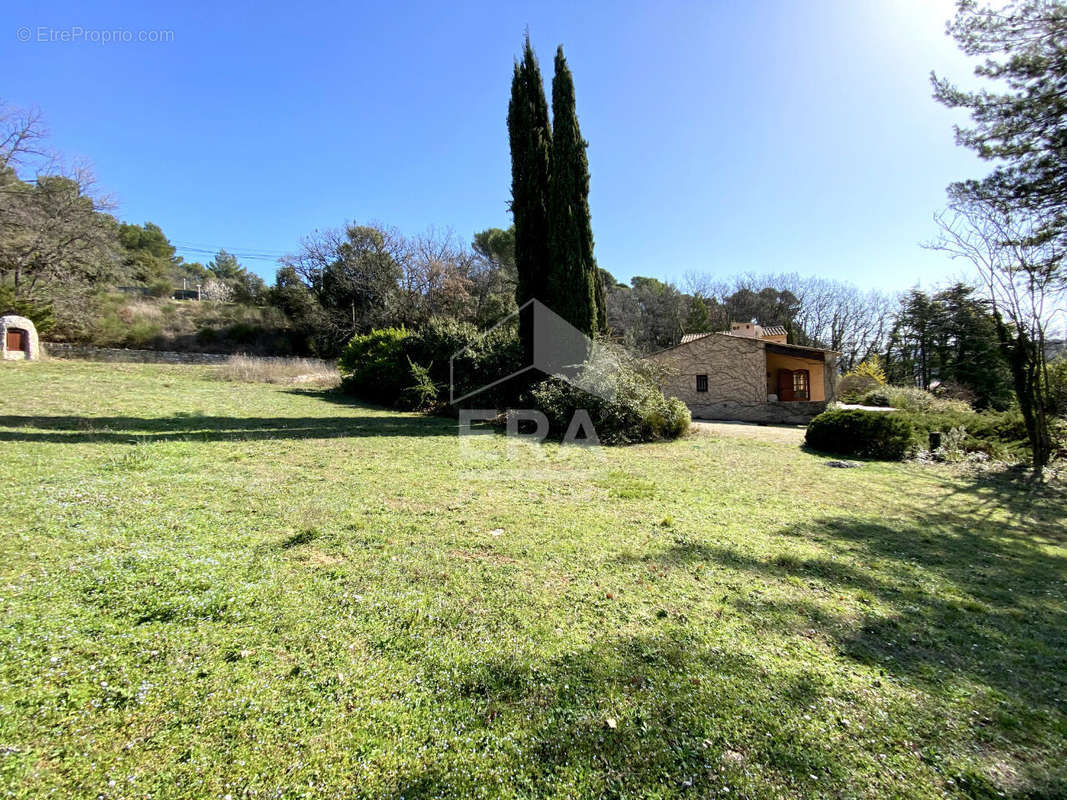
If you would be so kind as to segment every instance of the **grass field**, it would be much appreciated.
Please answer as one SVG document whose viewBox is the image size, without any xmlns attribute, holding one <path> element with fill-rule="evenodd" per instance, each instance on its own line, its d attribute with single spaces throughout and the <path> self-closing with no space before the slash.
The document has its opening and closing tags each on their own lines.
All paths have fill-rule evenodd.
<svg viewBox="0 0 1067 800">
<path fill-rule="evenodd" d="M 1057 486 L 1031 491 L 1010 474 L 898 463 L 836 469 L 790 442 L 706 432 L 672 443 L 573 453 L 479 437 L 460 446 L 454 423 L 360 406 L 328 391 L 218 381 L 204 368 L 52 362 L 0 364 L 0 606 L 0 795 L 14 797 L 172 798 L 419 797 L 1067 797 L 1067 501 Z"/>
</svg>

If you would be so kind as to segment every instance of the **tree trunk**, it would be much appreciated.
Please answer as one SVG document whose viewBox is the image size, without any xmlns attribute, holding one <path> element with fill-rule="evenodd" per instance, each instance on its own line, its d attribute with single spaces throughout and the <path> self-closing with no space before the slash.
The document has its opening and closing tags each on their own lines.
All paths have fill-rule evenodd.
<svg viewBox="0 0 1067 800">
<path fill-rule="evenodd" d="M 1017 398 L 1019 402 L 1032 452 L 1032 460 L 1035 472 L 1040 472 L 1050 461 L 1052 448 L 1047 416 L 1041 391 L 1040 376 L 1042 356 L 1034 343 L 1030 341 L 1023 331 L 1017 331 L 1013 340 L 1004 324 L 999 312 L 994 312 L 998 336 L 1006 353 Z"/>
</svg>

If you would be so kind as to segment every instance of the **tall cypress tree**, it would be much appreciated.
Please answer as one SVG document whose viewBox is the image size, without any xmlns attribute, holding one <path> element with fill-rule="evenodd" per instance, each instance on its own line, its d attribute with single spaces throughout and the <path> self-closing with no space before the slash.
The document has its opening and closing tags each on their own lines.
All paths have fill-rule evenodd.
<svg viewBox="0 0 1067 800">
<path fill-rule="evenodd" d="M 525 40 L 522 60 L 515 63 L 508 115 L 508 126 L 512 163 L 512 198 L 511 207 L 515 228 L 515 259 L 517 271 L 516 301 L 521 306 L 534 297 L 549 305 L 547 282 L 551 261 L 549 244 L 550 230 L 548 211 L 552 131 L 540 69 L 527 33 Z M 531 353 L 532 341 L 528 313 L 520 316 L 520 336 L 527 354 Z"/>
<path fill-rule="evenodd" d="M 607 294 L 603 271 L 596 266 L 595 271 L 596 311 L 596 331 L 603 334 L 608 332 L 607 309 Z"/>
<path fill-rule="evenodd" d="M 588 162 L 586 153 L 587 143 L 582 138 L 576 112 L 573 79 L 560 46 L 555 57 L 555 72 L 552 87 L 553 132 L 552 143 L 552 167 L 549 198 L 551 265 L 548 305 L 577 328 L 590 335 L 606 326 L 605 315 L 598 298 L 604 291 L 601 278 L 593 253 L 593 238 L 588 200 L 589 186 Z"/>
</svg>

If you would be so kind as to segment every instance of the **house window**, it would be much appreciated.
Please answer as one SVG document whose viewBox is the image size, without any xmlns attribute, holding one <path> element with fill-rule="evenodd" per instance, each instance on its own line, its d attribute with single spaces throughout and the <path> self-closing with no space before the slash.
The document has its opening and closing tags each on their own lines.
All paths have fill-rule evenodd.
<svg viewBox="0 0 1067 800">
<path fill-rule="evenodd" d="M 704 375 L 696 375 L 696 392 L 708 392 L 708 377 L 705 373 Z"/>
<path fill-rule="evenodd" d="M 799 400 L 809 400 L 809 370 L 797 370 L 793 372 L 793 387 L 794 399 Z"/>
</svg>

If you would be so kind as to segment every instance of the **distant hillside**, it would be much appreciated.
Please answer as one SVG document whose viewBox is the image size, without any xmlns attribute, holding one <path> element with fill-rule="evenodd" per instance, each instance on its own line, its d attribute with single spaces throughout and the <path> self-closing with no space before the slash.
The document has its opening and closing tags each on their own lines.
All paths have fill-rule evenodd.
<svg viewBox="0 0 1067 800">
<path fill-rule="evenodd" d="M 283 314 L 274 307 L 189 300 L 159 299 L 116 292 L 100 297 L 96 308 L 78 329 L 58 328 L 46 337 L 54 341 L 88 344 L 104 347 L 121 347 L 189 352 L 244 353 L 259 355 L 307 355 L 309 351 L 301 336 L 292 330 Z"/>
</svg>

